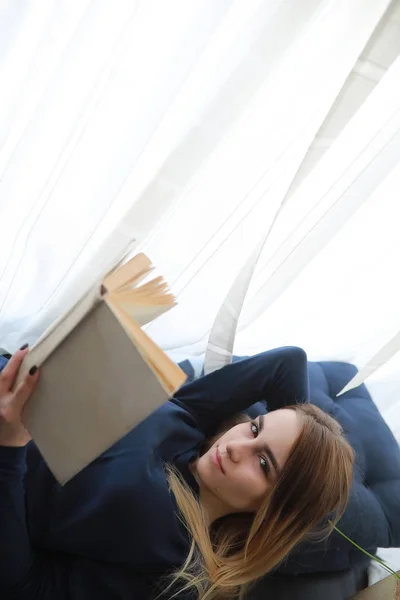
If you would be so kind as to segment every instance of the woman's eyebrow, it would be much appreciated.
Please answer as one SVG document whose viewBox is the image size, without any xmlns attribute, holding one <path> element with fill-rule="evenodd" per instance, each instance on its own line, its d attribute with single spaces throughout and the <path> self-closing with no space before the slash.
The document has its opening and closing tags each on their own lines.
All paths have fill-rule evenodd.
<svg viewBox="0 0 400 600">
<path fill-rule="evenodd" d="M 281 474 L 280 473 L 277 461 L 273 453 L 269 447 L 268 445 L 264 445 L 264 450 L 270 461 L 277 475 Z M 264 425 L 264 416 L 260 414 L 259 419 L 259 431 L 260 433 L 263 429 Z"/>
</svg>

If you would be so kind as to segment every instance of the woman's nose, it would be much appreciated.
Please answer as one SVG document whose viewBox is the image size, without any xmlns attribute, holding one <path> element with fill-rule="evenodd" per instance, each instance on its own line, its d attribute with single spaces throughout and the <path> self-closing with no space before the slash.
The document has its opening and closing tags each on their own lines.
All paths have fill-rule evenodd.
<svg viewBox="0 0 400 600">
<path fill-rule="evenodd" d="M 232 462 L 237 463 L 239 462 L 246 456 L 251 452 L 251 443 L 244 441 L 239 442 L 231 442 L 227 444 L 226 449 L 228 456 Z"/>
</svg>

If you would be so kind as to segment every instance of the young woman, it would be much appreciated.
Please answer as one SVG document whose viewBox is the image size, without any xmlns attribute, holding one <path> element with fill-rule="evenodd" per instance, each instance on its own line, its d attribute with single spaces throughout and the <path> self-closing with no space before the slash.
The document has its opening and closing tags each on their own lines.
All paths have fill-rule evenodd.
<svg viewBox="0 0 400 600">
<path fill-rule="evenodd" d="M 297 348 L 282 348 L 243 360 L 183 387 L 173 398 L 62 488 L 53 478 L 21 422 L 21 412 L 35 386 L 39 372 L 33 372 L 15 392 L 12 386 L 27 349 L 22 349 L 13 356 L 0 375 L 0 597 L 22 600 L 145 599 L 164 592 L 164 597 L 203 598 L 241 597 L 250 583 L 274 568 L 301 539 L 328 518 L 335 521 L 345 509 L 351 482 L 353 453 L 336 422 L 311 404 L 298 404 L 308 397 L 306 353 Z M 224 427 L 223 422 L 266 397 L 270 412 L 252 421 L 243 416 Z"/>
</svg>

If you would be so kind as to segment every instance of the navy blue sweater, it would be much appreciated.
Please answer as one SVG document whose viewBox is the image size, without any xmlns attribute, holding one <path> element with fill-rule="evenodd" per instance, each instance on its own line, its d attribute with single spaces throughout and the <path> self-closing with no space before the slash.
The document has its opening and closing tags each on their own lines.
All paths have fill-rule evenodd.
<svg viewBox="0 0 400 600">
<path fill-rule="evenodd" d="M 32 441 L 26 448 L 0 448 L 0 597 L 16 600 L 79 600 L 144 599 L 153 595 L 149 588 L 159 576 L 182 564 L 188 551 L 189 539 L 178 517 L 175 499 L 168 489 L 164 468 L 164 463 L 172 463 L 180 470 L 188 483 L 196 490 L 196 484 L 189 470 L 189 463 L 197 457 L 199 445 L 216 430 L 224 420 L 262 399 L 266 399 L 270 410 L 309 398 L 306 354 L 300 348 L 282 348 L 266 352 L 226 367 L 181 388 L 173 399 L 162 406 L 126 436 L 63 487 L 57 484 Z"/>
</svg>

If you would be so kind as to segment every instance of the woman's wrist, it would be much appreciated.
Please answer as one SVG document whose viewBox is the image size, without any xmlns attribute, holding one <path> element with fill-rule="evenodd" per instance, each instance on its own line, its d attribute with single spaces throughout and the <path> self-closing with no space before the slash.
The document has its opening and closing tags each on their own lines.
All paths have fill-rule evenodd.
<svg viewBox="0 0 400 600">
<path fill-rule="evenodd" d="M 1 439 L 0 437 L 0 448 L 23 448 L 26 446 L 29 441 L 29 439 L 24 441 L 25 440 L 11 439 Z"/>
<path fill-rule="evenodd" d="M 24 447 L 30 441 L 31 437 L 27 430 L 23 426 L 21 422 L 16 423 L 10 423 L 5 428 L 4 424 L 0 423 L 0 447 Z"/>
<path fill-rule="evenodd" d="M 20 478 L 24 475 L 26 468 L 26 446 L 22 447 L 18 446 L 0 446 L 0 480 L 8 479 L 11 475 L 12 478 L 16 477 Z"/>
</svg>

